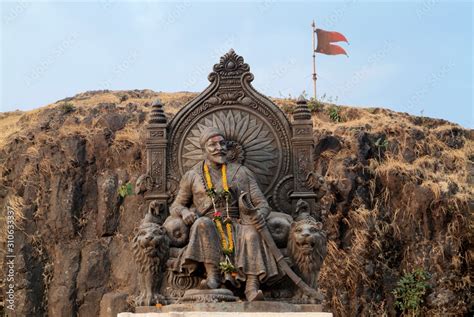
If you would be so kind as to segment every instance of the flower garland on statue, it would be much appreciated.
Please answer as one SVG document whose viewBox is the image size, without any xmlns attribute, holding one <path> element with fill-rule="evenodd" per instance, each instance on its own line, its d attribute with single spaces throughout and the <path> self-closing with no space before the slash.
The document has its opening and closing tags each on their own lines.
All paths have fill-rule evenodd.
<svg viewBox="0 0 474 317">
<path fill-rule="evenodd" d="M 227 181 L 227 167 L 224 163 L 221 168 L 223 192 L 219 194 L 225 198 L 226 204 L 226 218 L 223 222 L 221 212 L 217 210 L 215 203 L 215 198 L 218 194 L 213 185 L 208 165 L 204 162 L 204 171 L 207 187 L 207 194 L 211 199 L 214 209 L 213 220 L 214 222 L 220 237 L 222 250 L 225 256 L 225 261 L 218 264 L 222 271 L 230 273 L 237 271 L 231 262 L 229 256 L 234 253 L 234 244 L 231 219 L 229 215 L 229 203 L 230 193 Z M 223 226 L 225 223 L 225 233 Z"/>
</svg>

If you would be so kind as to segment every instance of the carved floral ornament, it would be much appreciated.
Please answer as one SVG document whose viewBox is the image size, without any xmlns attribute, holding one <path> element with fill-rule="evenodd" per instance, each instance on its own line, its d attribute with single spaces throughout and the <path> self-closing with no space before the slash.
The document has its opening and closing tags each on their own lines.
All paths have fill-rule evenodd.
<svg viewBox="0 0 474 317">
<path fill-rule="evenodd" d="M 244 62 L 244 57 L 237 55 L 233 49 L 230 49 L 230 51 L 220 58 L 220 62 L 214 65 L 213 70 L 221 75 L 228 76 L 240 75 L 251 70 L 248 64 Z"/>
</svg>

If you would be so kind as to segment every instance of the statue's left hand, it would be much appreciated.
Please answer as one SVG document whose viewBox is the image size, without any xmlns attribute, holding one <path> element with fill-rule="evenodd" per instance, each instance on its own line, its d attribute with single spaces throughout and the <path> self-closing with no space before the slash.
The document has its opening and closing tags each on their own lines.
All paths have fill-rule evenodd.
<svg viewBox="0 0 474 317">
<path fill-rule="evenodd" d="M 192 212 L 187 209 L 183 209 L 182 212 L 182 218 L 185 224 L 190 226 L 191 225 L 192 225 L 197 218 L 195 213 Z"/>
</svg>

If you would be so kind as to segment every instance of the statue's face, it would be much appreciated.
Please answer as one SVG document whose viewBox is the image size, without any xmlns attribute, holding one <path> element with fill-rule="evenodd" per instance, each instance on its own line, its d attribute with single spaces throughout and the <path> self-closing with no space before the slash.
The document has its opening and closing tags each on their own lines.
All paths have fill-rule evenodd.
<svg viewBox="0 0 474 317">
<path fill-rule="evenodd" d="M 227 150 L 225 138 L 219 135 L 217 136 L 212 137 L 206 142 L 205 149 L 205 156 L 211 163 L 220 164 L 224 164 L 226 161 Z"/>
</svg>

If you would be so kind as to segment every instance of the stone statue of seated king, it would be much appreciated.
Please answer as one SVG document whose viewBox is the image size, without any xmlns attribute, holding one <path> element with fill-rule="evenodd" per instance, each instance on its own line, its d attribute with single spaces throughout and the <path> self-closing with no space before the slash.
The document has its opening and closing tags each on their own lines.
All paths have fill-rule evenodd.
<svg viewBox="0 0 474 317">
<path fill-rule="evenodd" d="M 164 301 L 163 293 L 169 297 L 182 297 L 184 292 L 189 289 L 212 290 L 227 288 L 239 291 L 245 283 L 243 294 L 248 301 L 265 300 L 261 287 L 265 283 L 272 285 L 277 292 L 276 297 L 300 297 L 306 293 L 288 286 L 284 279 L 285 274 L 292 273 L 294 283 L 299 284 L 298 279 L 316 290 L 318 275 L 326 254 L 326 237 L 321 224 L 309 216 L 309 205 L 301 199 L 297 204 L 294 217 L 280 212 L 272 212 L 251 171 L 241 164 L 227 161 L 227 144 L 223 132 L 211 126 L 201 134 L 200 143 L 205 158 L 184 174 L 180 182 L 178 192 L 170 208 L 170 214 L 161 227 L 156 204 L 152 203 L 136 234 L 134 250 L 141 275 L 141 292 L 137 305 L 148 305 Z M 214 300 L 233 300 L 228 291 L 225 295 L 211 297 Z M 154 264 L 151 268 L 150 261 L 144 261 L 148 254 Z M 293 266 L 290 270 L 287 261 Z M 164 269 L 165 277 L 161 276 Z M 262 232 L 268 232 L 266 237 Z"/>
<path fill-rule="evenodd" d="M 260 284 L 278 275 L 278 266 L 270 251 L 260 237 L 255 227 L 261 218 L 266 218 L 270 212 L 270 208 L 251 171 L 243 165 L 226 162 L 227 147 L 223 132 L 216 128 L 210 127 L 203 132 L 200 138 L 200 143 L 205 159 L 183 175 L 180 183 L 178 193 L 170 209 L 171 218 L 166 222 L 173 222 L 172 216 L 181 218 L 186 225 L 190 226 L 189 243 L 182 250 L 175 264 L 175 269 L 180 272 L 185 271 L 192 273 L 196 271 L 199 264 L 203 265 L 207 277 L 201 283 L 200 287 L 212 289 L 220 288 L 221 282 L 221 271 L 227 274 L 227 279 L 232 279 L 232 283 L 246 282 L 245 291 L 245 296 L 248 301 L 263 300 L 263 294 L 260 288 Z M 244 192 L 248 194 L 252 203 L 256 208 L 253 214 L 245 215 L 240 212 L 238 202 L 239 195 Z"/>
<path fill-rule="evenodd" d="M 148 211 L 136 230 L 132 245 L 139 276 L 140 293 L 136 300 L 136 305 L 170 304 L 188 302 L 253 301 L 272 300 L 298 304 L 319 303 L 322 298 L 317 290 L 319 273 L 326 254 L 327 239 L 322 227 L 322 205 L 318 202 L 325 193 L 324 178 L 313 170 L 313 153 L 314 145 L 311 114 L 304 99 L 298 100 L 291 122 L 279 108 L 250 85 L 253 77 L 242 57 L 231 50 L 214 67 L 209 77 L 212 85 L 187 104 L 168 122 L 160 102 L 153 103 L 147 128 L 147 173 L 138 178 L 136 189 L 137 193 L 145 192 L 144 197 L 148 202 Z"/>
</svg>

